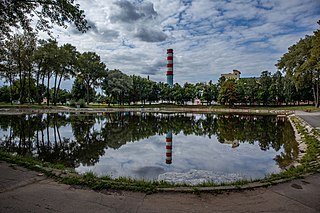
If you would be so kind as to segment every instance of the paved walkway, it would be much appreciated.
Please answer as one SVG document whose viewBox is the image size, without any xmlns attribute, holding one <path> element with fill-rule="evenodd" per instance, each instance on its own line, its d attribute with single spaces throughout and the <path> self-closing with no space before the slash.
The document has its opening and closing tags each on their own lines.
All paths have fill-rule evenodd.
<svg viewBox="0 0 320 213">
<path fill-rule="evenodd" d="M 149 195 L 141 193 L 118 191 L 107 191 L 98 192 L 76 188 L 68 185 L 58 183 L 36 172 L 32 171 L 0 161 L 0 213 L 11 212 L 103 212 L 146 212 L 150 213 L 155 212 L 233 212 L 306 212 L 320 212 L 320 174 L 316 174 L 308 177 L 302 180 L 297 180 L 267 188 L 261 188 L 250 191 L 225 193 L 217 195 L 206 193 L 199 194 L 201 195 L 177 193 L 161 193 Z"/>
<path fill-rule="evenodd" d="M 320 112 L 314 112 L 312 113 L 300 111 L 296 111 L 295 114 L 301 118 L 311 126 L 311 127 L 316 128 L 320 128 Z"/>
</svg>

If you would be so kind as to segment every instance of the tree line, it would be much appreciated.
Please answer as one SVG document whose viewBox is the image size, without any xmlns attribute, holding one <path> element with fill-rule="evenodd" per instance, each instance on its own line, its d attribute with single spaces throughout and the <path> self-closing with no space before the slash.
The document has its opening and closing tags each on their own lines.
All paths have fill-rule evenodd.
<svg viewBox="0 0 320 213">
<path fill-rule="evenodd" d="M 276 65 L 279 71 L 272 75 L 267 71 L 263 71 L 259 78 L 244 78 L 236 81 L 220 78 L 217 84 L 213 84 L 212 82 L 180 85 L 176 83 L 172 88 L 161 82 L 155 82 L 139 76 L 129 76 L 118 70 L 108 70 L 98 54 L 91 52 L 79 53 L 76 48 L 70 44 L 59 46 L 55 39 L 37 40 L 37 31 L 44 31 L 50 35 L 53 25 L 67 27 L 70 22 L 81 32 L 85 32 L 90 29 L 83 11 L 73 0 L 53 0 L 17 1 L 9 0 L 0 2 L 0 7 L 4 9 L 0 15 L 0 76 L 9 84 L 0 88 L 0 101 L 7 102 L 19 101 L 21 103 L 41 103 L 45 99 L 47 104 L 65 103 L 66 101 L 88 103 L 92 101 L 123 104 L 154 102 L 165 102 L 183 104 L 199 99 L 203 103 L 210 104 L 214 102 L 231 105 L 238 104 L 250 104 L 277 105 L 312 101 L 316 107 L 319 107 L 320 83 L 320 29 L 316 30 L 313 35 L 308 35 L 301 39 L 295 44 L 288 48 L 288 52 L 281 57 Z M 67 79 L 75 79 L 71 91 L 61 90 L 61 82 Z M 22 29 L 24 34 L 13 34 L 13 29 Z M 102 88 L 103 93 L 97 95 L 95 90 L 98 86 Z M 37 19 L 37 24 L 33 28 L 31 22 Z"/>
<path fill-rule="evenodd" d="M 182 86 L 177 83 L 170 87 L 167 83 L 153 81 L 143 77 L 134 75 L 129 76 L 119 70 L 108 70 L 96 52 L 78 52 L 76 48 L 70 44 L 58 45 L 57 41 L 51 39 L 47 40 L 37 40 L 36 34 L 28 32 L 22 35 L 16 35 L 5 41 L 2 53 L 0 68 L 0 75 L 9 84 L 0 88 L 0 101 L 5 102 L 19 101 L 21 103 L 41 103 L 45 98 L 48 105 L 52 102 L 53 104 L 64 103 L 68 100 L 92 102 L 104 102 L 109 104 L 125 104 L 138 103 L 143 104 L 157 102 L 173 103 L 182 105 L 192 102 L 197 99 L 209 105 L 214 102 L 227 105 L 242 104 L 277 105 L 313 101 L 315 106 L 319 107 L 319 63 L 316 59 L 319 49 L 314 47 L 319 47 L 319 30 L 312 36 L 307 36 L 291 47 L 288 52 L 279 60 L 276 66 L 284 73 L 278 71 L 272 75 L 267 71 L 262 71 L 260 76 L 256 78 L 242 78 L 238 80 L 227 80 L 222 76 L 215 85 L 210 81 L 206 83 L 186 83 Z M 71 91 L 61 90 L 61 82 L 68 79 L 75 79 Z M 94 88 L 101 87 L 103 93 L 97 95 Z"/>
</svg>

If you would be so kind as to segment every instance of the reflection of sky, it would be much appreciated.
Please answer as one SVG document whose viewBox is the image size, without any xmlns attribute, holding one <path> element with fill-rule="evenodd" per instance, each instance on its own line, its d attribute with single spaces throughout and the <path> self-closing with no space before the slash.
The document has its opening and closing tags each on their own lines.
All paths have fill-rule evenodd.
<svg viewBox="0 0 320 213">
<path fill-rule="evenodd" d="M 193 184 L 202 181 L 226 181 L 244 178 L 261 178 L 268 174 L 280 172 L 279 168 L 274 160 L 275 156 L 284 151 L 281 149 L 277 152 L 271 148 L 266 151 L 261 150 L 258 143 L 254 144 L 242 143 L 237 148 L 232 148 L 232 144 L 221 144 L 213 134 L 210 140 L 207 136 L 202 136 L 190 135 L 186 136 L 182 133 L 173 136 L 172 151 L 172 164 L 168 165 L 165 163 L 166 159 L 166 135 L 156 135 L 134 142 L 129 142 L 116 150 L 109 148 L 105 150 L 105 153 L 94 166 L 87 166 L 80 165 L 76 170 L 81 173 L 88 171 L 92 171 L 100 176 L 107 175 L 114 177 L 120 176 L 152 180 L 165 180 L 179 183 L 184 181 Z M 69 123 L 59 128 L 59 132 L 62 138 L 68 138 L 75 140 L 72 129 L 71 123 Z M 106 119 L 97 119 L 90 131 L 97 130 L 99 133 L 104 125 L 105 127 Z M 9 135 L 9 130 L 0 129 L 0 142 L 5 141 L 5 137 Z M 206 119 L 206 115 L 192 114 L 191 113 L 187 116 L 194 116 L 194 120 Z M 54 128 L 49 127 L 49 141 L 54 142 Z M 46 129 L 44 131 L 44 141 L 48 141 Z M 165 113 L 163 116 L 174 116 Z M 41 137 L 41 131 L 38 136 Z"/>
<path fill-rule="evenodd" d="M 104 156 L 101 156 L 99 162 L 92 166 L 87 167 L 80 165 L 76 170 L 81 173 L 91 171 L 100 176 L 107 175 L 114 177 L 120 177 L 120 176 L 152 180 L 162 179 L 177 182 L 173 179 L 180 177 L 188 179 L 190 175 L 199 179 L 214 180 L 218 176 L 225 176 L 225 181 L 230 176 L 238 178 L 261 178 L 268 174 L 280 172 L 280 170 L 273 159 L 281 150 L 277 152 L 271 149 L 266 151 L 262 151 L 259 146 L 246 143 L 242 143 L 236 148 L 232 148 L 230 144 L 222 144 L 213 136 L 210 140 L 208 137 L 191 135 L 186 136 L 181 133 L 177 135 L 173 135 L 173 142 L 172 165 L 165 164 L 166 153 L 165 146 L 165 135 L 159 136 L 154 136 L 135 142 L 131 142 L 124 145 L 117 150 L 111 149 L 107 149 Z"/>
</svg>

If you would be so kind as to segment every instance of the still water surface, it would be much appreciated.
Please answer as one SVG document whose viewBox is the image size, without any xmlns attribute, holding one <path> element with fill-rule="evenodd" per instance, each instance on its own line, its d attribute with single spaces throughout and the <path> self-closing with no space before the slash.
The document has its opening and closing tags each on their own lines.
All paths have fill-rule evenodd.
<svg viewBox="0 0 320 213">
<path fill-rule="evenodd" d="M 125 177 L 149 180 L 164 180 L 175 183 L 183 183 L 196 184 L 206 181 L 225 182 L 243 179 L 249 179 L 262 178 L 271 173 L 278 173 L 291 163 L 298 156 L 298 148 L 291 125 L 286 119 L 273 116 L 227 115 L 178 113 L 173 114 L 157 113 L 118 112 L 120 113 L 94 114 L 75 114 L 69 113 L 18 115 L 0 115 L 0 147 L 5 150 L 23 155 L 30 155 L 45 161 L 62 164 L 76 169 L 79 173 L 91 171 L 100 176 Z"/>
</svg>

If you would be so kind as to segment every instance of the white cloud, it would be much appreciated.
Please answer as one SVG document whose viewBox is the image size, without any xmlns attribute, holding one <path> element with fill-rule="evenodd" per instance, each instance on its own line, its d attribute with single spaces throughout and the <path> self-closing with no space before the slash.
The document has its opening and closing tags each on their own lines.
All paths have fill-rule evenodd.
<svg viewBox="0 0 320 213">
<path fill-rule="evenodd" d="M 152 80 L 159 81 L 166 81 L 166 48 L 174 48 L 174 81 L 183 84 L 187 81 L 195 83 L 200 81 L 217 80 L 221 73 L 229 72 L 233 69 L 240 69 L 245 76 L 259 75 L 265 69 L 273 72 L 277 69 L 274 65 L 281 56 L 286 52 L 288 47 L 293 44 L 306 34 L 312 34 L 318 27 L 316 23 L 320 18 L 320 13 L 317 9 L 320 5 L 319 1 L 314 0 L 302 1 L 297 0 L 287 1 L 278 1 L 274 0 L 262 1 L 222 1 L 200 0 L 187 1 L 155 0 L 146 0 L 142 1 L 132 0 L 97 0 L 93 1 L 77 0 L 81 7 L 85 12 L 87 18 L 92 26 L 92 30 L 85 34 L 75 33 L 73 27 L 66 30 L 56 28 L 55 32 L 60 43 L 70 43 L 76 46 L 79 51 L 94 51 L 98 53 L 109 69 L 117 68 L 130 75 L 141 75 L 145 77 L 149 75 Z"/>
</svg>

